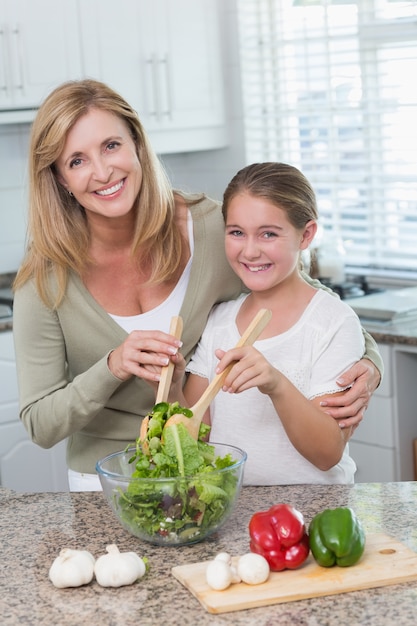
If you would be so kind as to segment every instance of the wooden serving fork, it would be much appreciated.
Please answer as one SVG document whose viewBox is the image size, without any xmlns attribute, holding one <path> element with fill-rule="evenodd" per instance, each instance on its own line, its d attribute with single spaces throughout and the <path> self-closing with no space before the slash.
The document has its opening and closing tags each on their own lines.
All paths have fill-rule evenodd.
<svg viewBox="0 0 417 626">
<path fill-rule="evenodd" d="M 155 404 L 166 401 L 168 396 L 169 391 L 175 366 L 171 359 L 168 364 L 161 368 L 161 375 L 157 391 Z M 183 327 L 183 319 L 179 316 L 174 316 L 171 320 L 169 333 L 178 339 L 181 338 Z M 142 421 L 140 431 L 140 439 L 142 443 L 142 449 L 147 455 L 149 450 L 146 439 L 148 430 L 149 416 L 145 416 Z"/>
<path fill-rule="evenodd" d="M 235 363 L 233 361 L 227 368 L 213 379 L 199 400 L 190 409 L 193 413 L 192 417 L 188 417 L 182 414 L 173 414 L 167 421 L 164 428 L 167 428 L 175 424 L 183 424 L 187 429 L 193 438 L 197 440 L 201 422 L 205 412 L 223 384 L 225 379 Z M 254 318 L 240 338 L 235 347 L 240 347 L 252 345 L 270 321 L 272 314 L 271 310 L 261 309 Z"/>
</svg>

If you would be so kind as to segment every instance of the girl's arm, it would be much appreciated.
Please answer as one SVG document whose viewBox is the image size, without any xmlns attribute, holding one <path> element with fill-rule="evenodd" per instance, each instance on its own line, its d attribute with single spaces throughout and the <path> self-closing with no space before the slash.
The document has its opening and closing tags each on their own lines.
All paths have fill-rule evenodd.
<svg viewBox="0 0 417 626">
<path fill-rule="evenodd" d="M 239 393 L 253 387 L 258 387 L 260 392 L 269 395 L 277 413 L 290 440 L 299 453 L 321 470 L 326 471 L 339 462 L 351 433 L 351 428 L 340 429 L 336 420 L 326 413 L 320 404 L 323 400 L 328 399 L 329 395 L 322 396 L 309 400 L 278 370 L 269 363 L 262 354 L 252 347 L 245 347 L 224 352 L 220 350 L 216 353 L 220 359 L 219 368 L 223 369 L 232 361 L 238 361 L 229 374 L 226 380 L 224 389 L 232 393 Z"/>
</svg>

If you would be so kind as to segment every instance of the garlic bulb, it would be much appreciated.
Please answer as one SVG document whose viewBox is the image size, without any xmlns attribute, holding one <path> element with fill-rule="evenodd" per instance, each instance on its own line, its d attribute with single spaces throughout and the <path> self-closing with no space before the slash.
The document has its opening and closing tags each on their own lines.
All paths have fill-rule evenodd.
<svg viewBox="0 0 417 626">
<path fill-rule="evenodd" d="M 85 550 L 80 550 L 67 548 L 63 548 L 52 564 L 49 571 L 49 577 L 52 583 L 58 588 L 75 587 L 81 586 L 89 583 L 93 579 L 95 559 L 91 553 Z"/>
<path fill-rule="evenodd" d="M 127 552 L 121 553 L 116 545 L 113 544 L 106 547 L 107 554 L 100 556 L 95 563 L 94 570 L 97 582 L 104 587 L 118 587 L 132 584 L 146 573 L 146 566 L 144 561 L 135 552 Z"/>
</svg>

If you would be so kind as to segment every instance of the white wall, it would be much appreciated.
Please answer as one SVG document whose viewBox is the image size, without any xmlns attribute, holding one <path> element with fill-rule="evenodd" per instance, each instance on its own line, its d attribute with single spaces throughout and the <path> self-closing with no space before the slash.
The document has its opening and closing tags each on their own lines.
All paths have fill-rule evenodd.
<svg viewBox="0 0 417 626">
<path fill-rule="evenodd" d="M 165 155 L 161 157 L 174 187 L 195 192 L 204 192 L 220 201 L 224 189 L 230 179 L 238 169 L 245 165 L 242 110 L 240 90 L 236 11 L 235 0 L 224 0 L 220 3 L 222 12 L 222 51 L 224 59 L 224 74 L 229 140 L 229 148 L 202 152 Z M 25 216 L 27 185 L 26 164 L 29 133 L 29 125 L 20 125 L 0 126 L 0 274 L 15 271 L 19 264 L 23 253 L 26 227 Z"/>
</svg>

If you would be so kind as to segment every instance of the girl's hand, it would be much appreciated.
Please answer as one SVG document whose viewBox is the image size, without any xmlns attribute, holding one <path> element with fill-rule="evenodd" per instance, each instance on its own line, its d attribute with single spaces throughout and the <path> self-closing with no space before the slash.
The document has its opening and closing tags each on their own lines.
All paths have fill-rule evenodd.
<svg viewBox="0 0 417 626">
<path fill-rule="evenodd" d="M 221 372 L 231 363 L 235 362 L 224 383 L 223 390 L 232 393 L 239 393 L 253 387 L 257 387 L 261 393 L 270 394 L 275 390 L 279 382 L 279 373 L 260 352 L 251 346 L 230 349 L 226 352 L 220 349 L 216 350 L 215 354 L 220 360 L 216 369 L 216 374 Z"/>
<path fill-rule="evenodd" d="M 362 419 L 371 397 L 373 393 L 378 386 L 381 378 L 379 370 L 375 366 L 369 359 L 361 359 L 339 378 L 338 383 L 341 387 L 353 385 L 341 395 L 329 396 L 321 405 L 329 415 L 337 419 L 340 427 L 343 428 L 352 426 L 356 428 Z"/>
<path fill-rule="evenodd" d="M 159 381 L 161 368 L 169 363 L 169 360 L 177 355 L 179 349 L 182 345 L 181 341 L 168 334 L 161 331 L 145 331 L 135 330 L 128 335 L 124 342 L 110 353 L 108 359 L 108 366 L 113 375 L 123 381 L 135 376 L 154 383 Z"/>
</svg>

